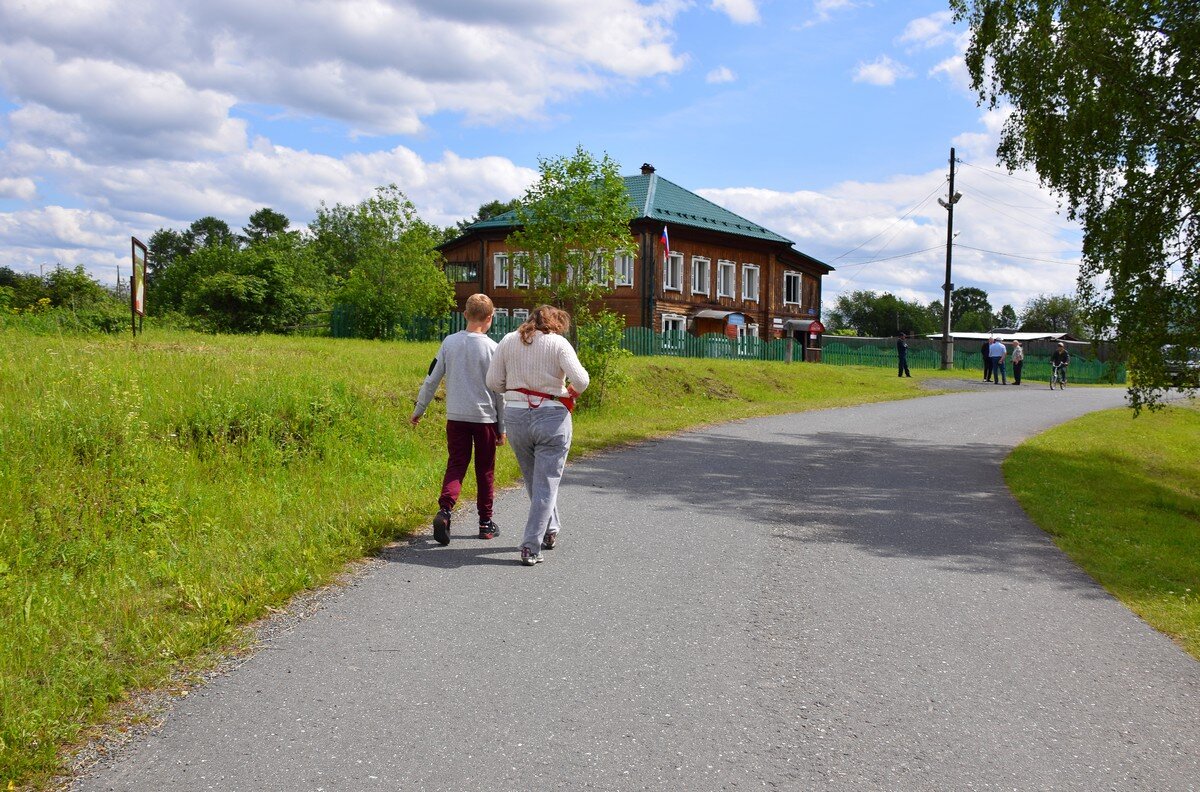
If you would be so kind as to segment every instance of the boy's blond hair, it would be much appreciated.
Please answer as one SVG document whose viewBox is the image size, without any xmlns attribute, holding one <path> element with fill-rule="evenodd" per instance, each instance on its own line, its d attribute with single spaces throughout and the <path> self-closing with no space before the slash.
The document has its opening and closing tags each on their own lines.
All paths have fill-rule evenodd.
<svg viewBox="0 0 1200 792">
<path fill-rule="evenodd" d="M 483 322 L 494 314 L 494 306 L 490 298 L 483 293 L 474 294 L 467 298 L 463 312 L 466 319 L 471 322 Z"/>
</svg>

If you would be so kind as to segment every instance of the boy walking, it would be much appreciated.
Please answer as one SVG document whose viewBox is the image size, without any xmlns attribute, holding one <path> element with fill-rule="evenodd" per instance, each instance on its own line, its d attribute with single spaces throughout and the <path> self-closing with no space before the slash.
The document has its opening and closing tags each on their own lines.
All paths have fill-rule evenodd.
<svg viewBox="0 0 1200 792">
<path fill-rule="evenodd" d="M 448 458 L 439 501 L 439 510 L 433 521 L 434 538 L 441 546 L 449 545 L 451 514 L 459 496 L 463 479 L 474 452 L 480 539 L 491 539 L 499 535 L 499 529 L 493 521 L 495 449 L 506 441 L 503 424 L 502 395 L 488 390 L 485 380 L 497 343 L 486 335 L 494 319 L 494 307 L 489 297 L 483 294 L 475 294 L 467 299 L 464 310 L 467 325 L 466 329 L 448 336 L 443 342 L 419 392 L 411 421 L 414 426 L 419 422 L 444 377 L 446 384 L 446 430 Z"/>
</svg>

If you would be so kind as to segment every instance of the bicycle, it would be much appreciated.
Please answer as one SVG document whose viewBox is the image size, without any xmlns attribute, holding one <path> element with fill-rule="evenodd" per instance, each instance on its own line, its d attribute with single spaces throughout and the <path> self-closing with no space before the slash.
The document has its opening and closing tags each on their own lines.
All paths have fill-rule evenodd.
<svg viewBox="0 0 1200 792">
<path fill-rule="evenodd" d="M 1066 373 L 1066 364 L 1056 363 L 1052 365 L 1052 375 L 1050 381 L 1050 388 L 1052 391 L 1057 383 L 1060 390 L 1065 389 Z"/>
</svg>

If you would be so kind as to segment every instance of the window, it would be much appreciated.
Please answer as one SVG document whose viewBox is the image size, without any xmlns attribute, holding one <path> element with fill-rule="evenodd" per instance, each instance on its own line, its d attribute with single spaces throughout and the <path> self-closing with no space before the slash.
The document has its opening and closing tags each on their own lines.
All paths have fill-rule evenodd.
<svg viewBox="0 0 1200 792">
<path fill-rule="evenodd" d="M 686 332 L 686 319 L 683 315 L 669 314 L 664 314 L 662 318 L 663 349 L 679 349 L 682 345 L 683 337 Z"/>
<path fill-rule="evenodd" d="M 750 301 L 759 301 L 759 268 L 757 265 L 743 264 L 743 300 Z"/>
<path fill-rule="evenodd" d="M 679 253 L 670 253 L 664 265 L 663 284 L 663 290 L 682 291 L 681 281 L 682 275 L 683 256 Z"/>
<path fill-rule="evenodd" d="M 634 264 L 633 255 L 629 253 L 623 253 L 617 255 L 614 262 L 615 268 L 616 286 L 633 286 L 633 270 Z"/>
<path fill-rule="evenodd" d="M 699 257 L 692 257 L 692 283 L 691 290 L 692 294 L 702 294 L 706 296 L 711 295 L 710 284 L 710 259 Z"/>
<path fill-rule="evenodd" d="M 592 282 L 596 284 L 607 284 L 611 279 L 611 273 L 605 258 L 605 252 L 601 251 L 593 254 L 592 269 Z"/>
<path fill-rule="evenodd" d="M 513 253 L 513 287 L 529 287 L 528 254 L 523 252 Z"/>
<path fill-rule="evenodd" d="M 540 260 L 540 264 L 535 279 L 538 286 L 546 286 L 550 285 L 550 258 L 548 254 L 543 254 Z"/>
<path fill-rule="evenodd" d="M 494 256 L 494 286 L 499 287 L 507 287 L 509 284 L 509 258 L 507 253 L 496 253 Z"/>
<path fill-rule="evenodd" d="M 736 266 L 732 261 L 722 260 L 718 262 L 718 297 L 734 297 L 736 288 L 735 280 Z"/>
<path fill-rule="evenodd" d="M 507 318 L 509 314 L 508 309 L 504 308 L 494 308 L 494 315 L 498 317 L 503 317 Z"/>
<path fill-rule="evenodd" d="M 512 317 L 514 325 L 516 324 L 523 323 L 529 319 L 529 309 L 512 309 Z"/>
<path fill-rule="evenodd" d="M 755 324 L 745 324 L 737 326 L 737 353 L 742 356 L 752 356 L 758 353 L 757 343 L 759 339 L 759 326 Z"/>
<path fill-rule="evenodd" d="M 784 304 L 800 304 L 801 290 L 801 274 L 796 272 L 784 272 Z"/>
</svg>

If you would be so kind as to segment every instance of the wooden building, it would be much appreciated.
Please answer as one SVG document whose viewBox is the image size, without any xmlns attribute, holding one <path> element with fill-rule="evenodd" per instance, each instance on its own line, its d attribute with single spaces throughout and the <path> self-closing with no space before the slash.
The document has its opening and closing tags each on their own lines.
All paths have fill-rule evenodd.
<svg viewBox="0 0 1200 792">
<path fill-rule="evenodd" d="M 636 212 L 629 226 L 637 246 L 633 253 L 615 258 L 616 285 L 605 301 L 608 308 L 624 316 L 627 325 L 651 328 L 657 332 L 686 331 L 695 335 L 722 333 L 732 337 L 754 336 L 767 339 L 802 333 L 819 318 L 822 277 L 833 268 L 795 249 L 792 241 L 731 212 L 657 175 L 653 166 L 643 164 L 640 175 L 625 177 L 625 187 Z M 515 214 L 508 213 L 468 226 L 460 236 L 440 246 L 447 273 L 454 282 L 460 310 L 470 293 L 486 292 L 503 315 L 525 317 L 530 307 L 528 275 L 513 265 L 513 254 L 505 240 L 515 226 Z M 663 247 L 664 227 L 670 250 Z"/>
</svg>

